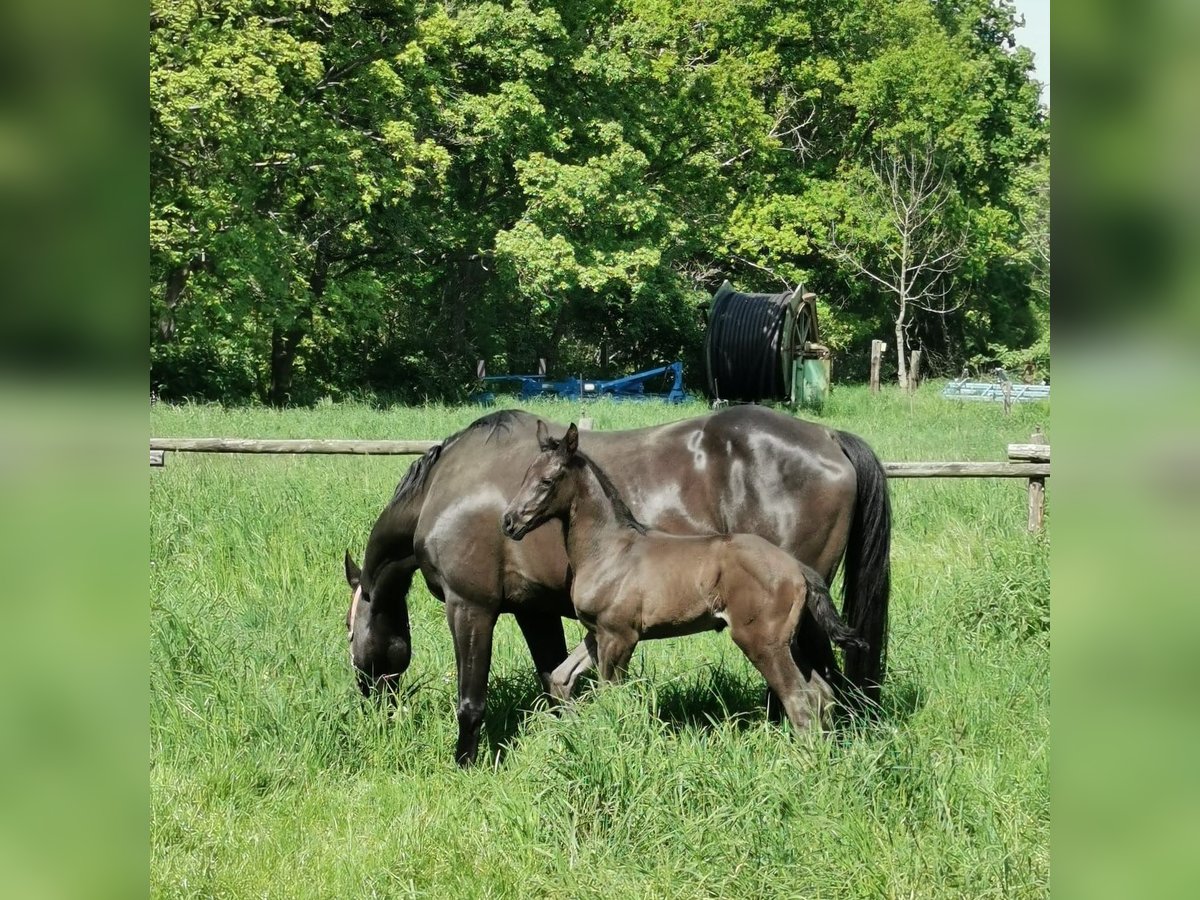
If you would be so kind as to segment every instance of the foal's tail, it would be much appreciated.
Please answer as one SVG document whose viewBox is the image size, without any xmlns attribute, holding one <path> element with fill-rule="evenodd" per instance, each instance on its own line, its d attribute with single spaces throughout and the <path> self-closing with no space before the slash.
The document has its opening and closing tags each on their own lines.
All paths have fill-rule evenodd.
<svg viewBox="0 0 1200 900">
<path fill-rule="evenodd" d="M 854 629 L 847 625 L 838 613 L 832 601 L 828 587 L 822 577 L 808 566 L 803 566 L 807 592 L 807 603 L 818 623 L 832 641 L 848 651 L 852 649 L 863 651 L 868 650 L 868 643 L 859 636 Z"/>
<path fill-rule="evenodd" d="M 845 559 L 843 614 L 854 630 L 867 643 L 864 648 L 848 650 L 846 654 L 846 675 L 851 684 L 870 702 L 877 703 L 886 668 L 890 587 L 890 551 L 891 521 L 890 500 L 886 474 L 880 461 L 864 440 L 848 432 L 838 431 L 833 435 L 854 468 L 857 479 L 857 494 Z"/>
</svg>

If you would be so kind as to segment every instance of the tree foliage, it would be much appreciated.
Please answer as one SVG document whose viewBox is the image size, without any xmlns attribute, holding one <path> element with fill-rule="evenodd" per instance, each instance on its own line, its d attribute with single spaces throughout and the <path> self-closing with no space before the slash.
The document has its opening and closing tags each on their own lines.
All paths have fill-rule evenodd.
<svg viewBox="0 0 1200 900">
<path fill-rule="evenodd" d="M 895 322 L 889 295 L 830 245 L 830 223 L 854 220 L 849 200 L 880 157 L 932 136 L 939 165 L 955 191 L 942 212 L 964 228 L 970 251 L 954 281 L 952 315 L 914 322 L 908 336 L 948 364 L 1035 345 L 1047 328 L 1044 263 L 1036 252 L 1033 182 L 1048 158 L 1047 130 L 1027 51 L 1013 46 L 1014 13 L 1008 0 L 850 0 L 776 3 L 769 0 L 504 0 L 151 0 L 152 179 L 150 236 L 152 381 L 164 395 L 295 402 L 360 390 L 417 398 L 461 393 L 482 356 L 493 370 L 529 370 L 544 356 L 555 371 L 624 372 L 682 356 L 695 373 L 709 294 L 726 277 L 744 289 L 773 290 L 803 282 L 820 295 L 826 340 L 839 352 L 838 373 L 859 375 L 865 342 Z"/>
</svg>

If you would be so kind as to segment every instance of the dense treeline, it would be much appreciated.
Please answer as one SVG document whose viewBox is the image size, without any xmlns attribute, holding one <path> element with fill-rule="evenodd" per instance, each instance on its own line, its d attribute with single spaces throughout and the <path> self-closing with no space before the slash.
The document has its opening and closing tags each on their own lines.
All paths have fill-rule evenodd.
<svg viewBox="0 0 1200 900">
<path fill-rule="evenodd" d="M 802 282 L 820 295 L 823 331 L 841 378 L 861 375 L 867 340 L 895 334 L 896 303 L 862 268 L 887 268 L 894 242 L 864 189 L 892 161 L 927 152 L 946 194 L 936 208 L 937 239 L 952 240 L 957 254 L 938 282 L 944 314 L 917 309 L 903 325 L 905 338 L 947 369 L 972 360 L 1047 361 L 1048 128 L 1027 50 L 1013 47 L 1014 12 L 1009 0 L 504 0 L 151 0 L 151 379 L 161 394 L 284 403 L 368 390 L 401 397 L 454 396 L 469 386 L 479 356 L 495 371 L 525 371 L 546 356 L 552 372 L 631 370 L 683 357 L 696 384 L 707 299 L 725 277 L 744 290 L 776 290 Z"/>
</svg>

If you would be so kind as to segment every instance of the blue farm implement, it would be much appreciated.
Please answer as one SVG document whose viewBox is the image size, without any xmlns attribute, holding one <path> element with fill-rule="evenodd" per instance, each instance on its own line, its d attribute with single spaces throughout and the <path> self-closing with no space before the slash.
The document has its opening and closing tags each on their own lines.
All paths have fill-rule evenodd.
<svg viewBox="0 0 1200 900">
<path fill-rule="evenodd" d="M 570 377 L 554 381 L 543 375 L 503 375 L 482 377 L 481 381 L 486 385 L 514 384 L 519 386 L 518 396 L 523 400 L 550 398 L 573 400 L 608 397 L 615 400 L 659 400 L 671 403 L 681 403 L 686 397 L 683 387 L 682 363 L 677 361 L 672 364 L 613 379 L 593 379 Z M 646 390 L 655 379 L 662 379 L 668 376 L 672 377 L 671 387 L 665 393 Z M 495 395 L 491 390 L 474 394 L 473 399 L 485 405 L 494 401 Z"/>
<path fill-rule="evenodd" d="M 1022 402 L 1049 401 L 1050 389 L 1049 384 L 1024 384 L 1011 382 L 1003 372 L 998 372 L 994 382 L 981 382 L 969 381 L 965 376 L 949 382 L 941 392 L 942 397 L 949 399 L 1015 403 Z"/>
</svg>

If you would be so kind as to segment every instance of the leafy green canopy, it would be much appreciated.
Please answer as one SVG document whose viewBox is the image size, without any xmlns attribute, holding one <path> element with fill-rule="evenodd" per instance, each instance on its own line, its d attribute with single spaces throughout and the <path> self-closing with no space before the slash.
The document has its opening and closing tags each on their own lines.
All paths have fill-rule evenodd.
<svg viewBox="0 0 1200 900">
<path fill-rule="evenodd" d="M 1048 156 L 1048 130 L 1026 50 L 1013 47 L 1014 12 L 1008 0 L 848 0 L 778 3 L 771 0 L 510 0 L 506 3 L 421 0 L 152 0 L 150 68 L 152 110 L 151 285 L 152 381 L 163 394 L 304 403 L 320 395 L 371 391 L 411 398 L 462 393 L 482 356 L 494 371 L 527 371 L 545 356 L 553 371 L 628 372 L 681 356 L 696 369 L 708 295 L 727 277 L 743 289 L 773 290 L 803 282 L 821 295 L 824 333 L 843 376 L 859 375 L 865 341 L 888 332 L 892 301 L 830 250 L 830 234 L 869 220 L 851 208 L 854 191 L 878 156 L 930 138 L 957 197 L 953 213 L 968 225 L 966 261 L 955 275 L 955 313 L 913 320 L 909 338 L 946 367 L 1039 345 L 1048 324 L 1045 264 L 1032 247 L 1046 196 L 1030 188 Z"/>
</svg>

